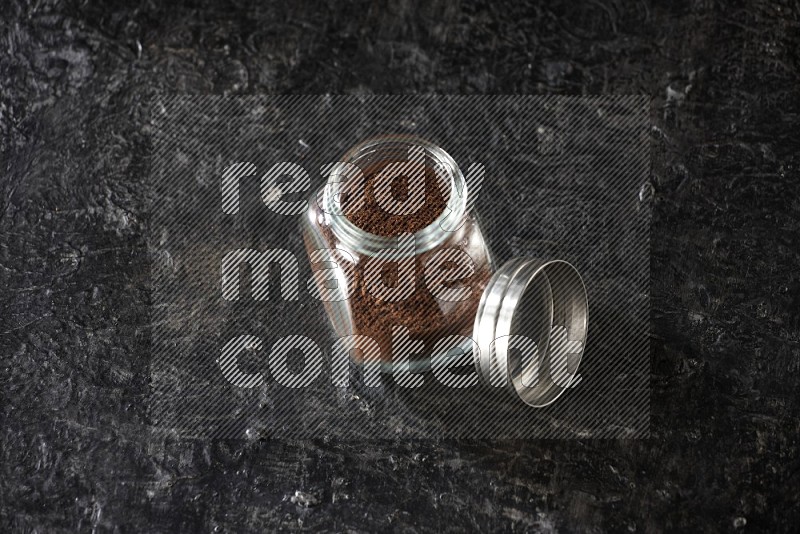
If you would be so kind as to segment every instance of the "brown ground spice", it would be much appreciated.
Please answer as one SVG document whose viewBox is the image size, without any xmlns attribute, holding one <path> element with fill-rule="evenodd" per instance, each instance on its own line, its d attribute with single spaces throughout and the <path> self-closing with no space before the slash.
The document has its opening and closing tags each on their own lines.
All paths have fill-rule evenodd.
<svg viewBox="0 0 800 534">
<path fill-rule="evenodd" d="M 413 234 L 432 224 L 444 211 L 449 199 L 449 193 L 443 192 L 445 184 L 438 180 L 435 171 L 427 165 L 424 172 L 425 180 L 425 204 L 415 212 L 407 215 L 388 213 L 377 203 L 375 192 L 380 173 L 390 162 L 377 164 L 363 171 L 366 177 L 364 191 L 346 191 L 342 199 L 342 206 L 350 221 L 362 230 L 379 236 L 392 237 L 404 234 Z M 409 194 L 409 176 L 400 176 L 393 180 L 391 187 L 392 196 L 399 201 L 407 201 Z M 352 204 L 358 195 L 364 195 L 363 203 L 359 209 L 350 214 Z"/>
<path fill-rule="evenodd" d="M 491 276 L 488 253 L 482 243 L 477 254 L 475 244 L 471 240 L 480 231 L 475 220 L 469 216 L 459 231 L 453 232 L 449 239 L 435 249 L 415 257 L 415 290 L 408 298 L 397 302 L 383 302 L 368 293 L 364 277 L 366 258 L 359 261 L 355 268 L 354 285 L 350 300 L 355 333 L 371 337 L 380 345 L 382 361 L 392 361 L 392 328 L 401 326 L 407 328 L 412 339 L 418 339 L 424 343 L 425 351 L 420 357 L 429 357 L 437 340 L 455 334 L 471 336 L 473 323 L 482 292 Z M 425 205 L 411 215 L 396 215 L 385 212 L 376 202 L 374 194 L 375 179 L 382 166 L 378 166 L 367 173 L 365 201 L 359 210 L 347 217 L 358 227 L 373 234 L 385 236 L 397 236 L 408 233 L 415 233 L 433 223 L 446 207 L 449 195 L 442 192 L 444 184 L 439 184 L 432 169 L 426 168 Z M 425 265 L 432 255 L 443 248 L 460 248 L 471 252 L 475 271 L 471 276 L 456 283 L 471 290 L 470 296 L 465 300 L 457 302 L 439 302 L 426 286 L 424 273 Z M 408 181 L 396 179 L 392 190 L 398 200 L 405 200 L 408 190 Z M 387 261 L 389 269 L 384 269 L 384 282 L 388 286 L 397 281 L 397 264 Z M 348 199 L 344 196 L 341 202 L 346 213 Z"/>
</svg>

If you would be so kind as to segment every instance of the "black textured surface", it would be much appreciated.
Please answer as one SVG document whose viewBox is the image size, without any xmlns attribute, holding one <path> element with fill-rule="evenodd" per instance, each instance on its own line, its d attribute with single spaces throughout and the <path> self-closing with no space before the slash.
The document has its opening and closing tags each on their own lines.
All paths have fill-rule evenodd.
<svg viewBox="0 0 800 534">
<path fill-rule="evenodd" d="M 505 3 L 303 4 L 166 8 L 144 1 L 137 7 L 9 0 L 0 5 L 0 133 L 2 137 L 2 202 L 0 216 L 0 335 L 2 374 L 0 458 L 0 531 L 154 531 L 285 528 L 436 530 L 474 529 L 598 531 L 706 530 L 789 531 L 800 518 L 800 403 L 800 315 L 798 142 L 800 9 L 796 2 L 676 3 L 668 8 L 641 3 L 629 8 L 605 0 L 581 6 L 567 0 L 526 7 Z M 145 243 L 149 97 L 160 92 L 223 93 L 417 92 L 468 93 L 642 93 L 653 96 L 653 242 L 652 439 L 646 441 L 370 443 L 258 441 L 220 442 L 151 440 L 142 429 L 148 362 L 148 262 Z"/>
<path fill-rule="evenodd" d="M 156 98 L 152 114 L 151 202 L 148 206 L 149 246 L 155 261 L 151 280 L 151 422 L 183 436 L 226 438 L 253 436 L 337 439 L 647 437 L 649 423 L 650 362 L 649 339 L 649 237 L 651 196 L 649 191 L 650 98 L 632 97 L 351 95 L 231 97 L 192 97 Z M 558 258 L 574 264 L 584 280 L 591 305 L 587 347 L 580 366 L 580 387 L 570 390 L 553 405 L 533 410 L 503 388 L 479 387 L 447 388 L 430 372 L 415 377 L 424 383 L 419 389 L 400 386 L 386 375 L 378 388 L 359 387 L 355 379 L 345 388 L 332 386 L 331 367 L 336 339 L 322 305 L 306 289 L 311 270 L 300 229 L 305 214 L 286 215 L 267 208 L 261 198 L 259 179 L 275 162 L 294 161 L 309 173 L 309 195 L 323 185 L 318 170 L 359 142 L 386 132 L 412 132 L 445 147 L 462 170 L 479 161 L 486 168 L 485 186 L 473 197 L 484 235 L 499 266 L 521 257 Z M 268 300 L 256 301 L 244 287 L 236 301 L 223 300 L 220 270 L 227 252 L 283 250 L 301 272 L 293 278 L 289 262 L 277 273 L 287 289 L 297 287 L 296 300 L 281 295 L 274 275 Z M 321 351 L 319 376 L 301 390 L 278 384 L 273 362 L 286 335 L 302 335 Z M 242 335 L 256 336 L 262 347 L 237 356 L 238 368 L 261 375 L 265 383 L 251 390 L 231 386 L 216 363 L 226 344 Z M 238 179 L 239 211 L 235 216 L 221 210 L 220 181 L 228 164 L 245 161 L 255 165 L 254 176 Z M 303 359 L 291 357 L 300 369 L 313 367 L 310 349 Z M 257 268 L 239 282 L 255 288 Z M 541 317 L 529 303 L 525 314 Z M 471 359 L 465 368 L 477 379 Z"/>
</svg>

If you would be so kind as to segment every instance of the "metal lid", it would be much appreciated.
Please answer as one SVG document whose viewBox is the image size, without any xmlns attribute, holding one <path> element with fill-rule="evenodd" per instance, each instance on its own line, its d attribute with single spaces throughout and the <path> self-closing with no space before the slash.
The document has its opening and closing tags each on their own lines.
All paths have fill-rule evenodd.
<svg viewBox="0 0 800 534">
<path fill-rule="evenodd" d="M 477 348 L 473 354 L 476 371 L 483 381 L 492 386 L 506 386 L 527 404 L 534 407 L 543 407 L 552 403 L 567 389 L 574 386 L 581 379 L 577 373 L 586 341 L 588 321 L 588 301 L 585 287 L 577 270 L 570 264 L 562 260 L 547 261 L 531 258 L 516 258 L 506 263 L 492 276 L 482 296 L 476 316 L 473 333 Z"/>
</svg>

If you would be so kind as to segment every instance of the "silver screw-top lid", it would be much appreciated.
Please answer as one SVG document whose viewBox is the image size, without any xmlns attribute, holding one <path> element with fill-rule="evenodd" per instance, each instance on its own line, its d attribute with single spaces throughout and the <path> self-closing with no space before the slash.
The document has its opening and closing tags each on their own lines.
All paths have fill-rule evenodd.
<svg viewBox="0 0 800 534">
<path fill-rule="evenodd" d="M 567 389 L 574 386 L 580 379 L 577 372 L 586 342 L 588 322 L 588 303 L 586 289 L 578 272 L 571 264 L 560 260 L 548 261 L 530 258 L 516 258 L 505 263 L 492 277 L 482 295 L 475 321 L 473 334 L 478 350 L 474 351 L 474 363 L 478 374 L 484 382 L 492 386 L 505 386 L 527 404 L 534 407 L 543 407 L 552 403 Z"/>
</svg>

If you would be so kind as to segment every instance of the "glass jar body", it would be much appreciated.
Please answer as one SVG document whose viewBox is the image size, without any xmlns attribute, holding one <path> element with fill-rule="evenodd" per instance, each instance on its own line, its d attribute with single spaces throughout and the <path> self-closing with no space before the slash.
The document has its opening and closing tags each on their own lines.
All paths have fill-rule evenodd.
<svg viewBox="0 0 800 534">
<path fill-rule="evenodd" d="M 321 209 L 317 194 L 309 203 L 309 209 L 303 220 L 303 236 L 311 264 L 316 295 L 322 300 L 337 337 L 365 336 L 374 341 L 379 353 L 370 352 L 370 357 L 384 363 L 394 362 L 401 353 L 411 361 L 426 361 L 442 346 L 453 346 L 454 336 L 470 338 L 480 298 L 493 272 L 494 264 L 477 214 L 467 211 L 455 229 L 438 236 L 436 244 L 432 246 L 418 234 L 400 236 L 384 250 L 360 251 L 344 242 L 337 234 L 332 215 Z M 349 352 L 356 363 L 364 363 L 364 350 Z"/>
</svg>

